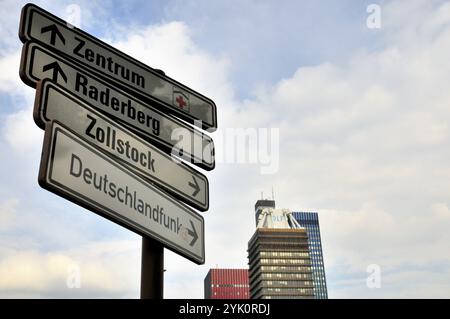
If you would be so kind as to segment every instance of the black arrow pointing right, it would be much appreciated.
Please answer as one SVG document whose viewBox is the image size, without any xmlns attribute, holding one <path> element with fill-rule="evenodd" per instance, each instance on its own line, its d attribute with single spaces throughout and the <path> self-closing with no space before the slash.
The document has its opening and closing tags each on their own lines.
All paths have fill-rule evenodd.
<svg viewBox="0 0 450 319">
<path fill-rule="evenodd" d="M 194 191 L 192 195 L 192 196 L 196 196 L 200 190 L 200 189 L 199 185 L 194 176 L 192 176 L 192 178 L 194 182 L 195 183 L 190 182 L 188 183 L 193 189 L 194 187 Z"/>
<path fill-rule="evenodd" d="M 190 246 L 193 246 L 196 242 L 198 239 L 198 234 L 194 226 L 194 224 L 190 219 L 190 225 L 191 223 L 192 230 L 188 229 L 188 234 L 192 236 L 193 238 L 191 242 L 190 241 Z"/>
<path fill-rule="evenodd" d="M 50 37 L 50 41 L 51 45 L 55 45 L 56 41 L 56 36 L 58 36 L 58 37 L 63 44 L 65 44 L 65 40 L 62 34 L 59 30 L 55 24 L 53 24 L 42 28 L 41 30 L 41 34 L 43 34 L 49 32 L 50 32 L 51 36 Z"/>
<path fill-rule="evenodd" d="M 53 81 L 57 82 L 58 77 L 58 73 L 60 74 L 64 81 L 65 82 L 67 83 L 67 77 L 60 66 L 59 66 L 58 62 L 55 61 L 55 62 L 43 66 L 43 72 L 53 69 L 53 73 L 52 77 Z"/>
</svg>

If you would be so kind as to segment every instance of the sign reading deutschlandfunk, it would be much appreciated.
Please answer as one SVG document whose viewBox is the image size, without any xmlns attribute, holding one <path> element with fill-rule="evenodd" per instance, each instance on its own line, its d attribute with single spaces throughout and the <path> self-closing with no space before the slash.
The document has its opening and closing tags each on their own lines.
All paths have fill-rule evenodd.
<svg viewBox="0 0 450 319">
<path fill-rule="evenodd" d="M 38 82 L 36 93 L 34 113 L 34 118 L 39 127 L 45 128 L 45 124 L 51 121 L 56 121 L 69 128 L 80 137 L 102 150 L 125 163 L 130 169 L 148 179 L 180 199 L 202 211 L 207 211 L 209 204 L 208 180 L 204 175 L 185 164 L 174 160 L 168 155 L 142 139 L 121 125 L 101 114 L 60 86 L 48 79 Z"/>
<path fill-rule="evenodd" d="M 101 76 L 138 96 L 143 97 L 170 112 L 195 125 L 199 125 L 196 121 L 201 121 L 201 127 L 213 131 L 217 128 L 216 106 L 212 100 L 176 81 L 158 72 L 94 37 L 68 24 L 59 18 L 32 4 L 27 4 L 22 11 L 19 33 L 20 38 L 23 42 L 34 40 L 47 46 L 63 54 L 79 64 L 94 71 Z"/>
<path fill-rule="evenodd" d="M 208 135 L 204 134 L 174 117 L 161 112 L 94 76 L 85 68 L 83 69 L 34 42 L 28 42 L 23 45 L 20 73 L 23 82 L 35 88 L 38 81 L 47 78 L 51 79 L 65 88 L 100 111 L 113 117 L 123 123 L 133 131 L 161 147 L 167 152 L 190 161 L 194 164 L 210 171 L 215 166 L 214 155 L 214 142 Z"/>
<path fill-rule="evenodd" d="M 139 234 L 153 238 L 161 242 L 168 248 L 182 255 L 198 264 L 203 264 L 205 259 L 204 242 L 204 223 L 203 218 L 191 209 L 175 200 L 117 162 L 113 160 L 66 128 L 56 122 L 47 123 L 39 175 L 39 183 L 42 187 L 68 199 Z"/>
</svg>

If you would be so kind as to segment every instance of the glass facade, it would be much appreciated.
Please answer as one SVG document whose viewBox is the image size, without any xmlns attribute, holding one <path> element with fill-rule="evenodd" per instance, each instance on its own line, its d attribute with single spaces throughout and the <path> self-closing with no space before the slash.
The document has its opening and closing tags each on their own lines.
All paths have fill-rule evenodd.
<svg viewBox="0 0 450 319">
<path fill-rule="evenodd" d="M 308 251 L 308 244 L 307 233 L 305 229 L 286 229 L 264 228 L 257 228 L 256 232 L 250 240 L 248 246 L 249 270 L 250 299 L 285 299 L 314 298 L 312 269 L 310 257 Z"/>
<path fill-rule="evenodd" d="M 323 257 L 319 222 L 318 213 L 314 212 L 293 212 L 293 216 L 300 225 L 306 229 L 308 235 L 309 253 L 310 251 L 311 264 L 314 282 L 314 294 L 316 299 L 328 299 L 326 280 Z"/>
</svg>

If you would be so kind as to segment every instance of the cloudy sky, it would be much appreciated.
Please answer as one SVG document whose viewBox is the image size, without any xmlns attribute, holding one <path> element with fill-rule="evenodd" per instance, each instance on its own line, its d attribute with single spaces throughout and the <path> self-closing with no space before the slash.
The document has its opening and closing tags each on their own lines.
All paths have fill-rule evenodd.
<svg viewBox="0 0 450 319">
<path fill-rule="evenodd" d="M 211 135 L 215 141 L 218 162 L 214 171 L 206 173 L 210 181 L 210 210 L 205 213 L 206 263 L 201 267 L 167 250 L 165 254 L 165 298 L 203 298 L 203 278 L 211 267 L 247 267 L 246 247 L 255 227 L 253 205 L 263 192 L 268 197 L 273 186 L 277 206 L 297 211 L 319 211 L 329 298 L 450 298 L 450 62 L 450 2 L 433 0 L 387 1 L 268 1 L 88 1 L 36 1 L 37 4 L 153 67 L 162 69 L 170 76 L 213 99 L 217 103 L 219 130 Z M 37 181 L 43 133 L 32 121 L 34 90 L 24 85 L 18 75 L 21 44 L 17 36 L 20 11 L 25 2 L 13 0 L 0 0 L 0 297 L 36 297 L 139 298 L 141 238 L 135 234 L 40 188 Z M 236 129 L 257 130 L 258 147 L 237 148 L 228 134 Z M 374 2 L 380 7 L 380 28 L 369 28 L 367 7 Z M 380 288 L 366 284 L 371 264 L 380 269 Z M 80 288 L 68 288 L 68 278 L 75 273 L 80 273 Z M 238 161 L 238 154 L 248 154 L 257 159 L 255 163 Z M 267 149 L 268 132 L 272 133 L 271 148 Z"/>
</svg>

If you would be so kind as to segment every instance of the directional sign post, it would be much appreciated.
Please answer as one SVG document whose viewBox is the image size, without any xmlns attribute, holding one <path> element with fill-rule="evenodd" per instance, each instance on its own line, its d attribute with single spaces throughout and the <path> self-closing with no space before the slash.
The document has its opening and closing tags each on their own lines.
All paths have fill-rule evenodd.
<svg viewBox="0 0 450 319">
<path fill-rule="evenodd" d="M 164 114 L 139 100 L 112 86 L 72 63 L 38 44 L 29 41 L 23 47 L 20 74 L 22 81 L 35 88 L 38 81 L 47 78 L 51 79 L 94 107 L 98 110 L 115 118 L 125 124 L 132 130 L 148 140 L 161 146 L 165 151 L 189 161 L 198 166 L 208 170 L 213 169 L 215 165 L 214 156 L 214 144 L 211 138 L 179 120 L 169 115 Z"/>
<path fill-rule="evenodd" d="M 58 122 L 74 131 L 79 136 L 109 154 L 120 160 L 136 173 L 151 181 L 185 202 L 203 211 L 208 210 L 209 202 L 208 180 L 204 175 L 185 164 L 174 161 L 171 157 L 150 144 L 130 131 L 122 125 L 114 122 L 98 112 L 62 87 L 48 79 L 46 79 L 38 83 L 36 93 L 34 115 L 35 120 L 39 127 L 45 128 L 45 124 L 53 120 Z"/>
<path fill-rule="evenodd" d="M 206 177 L 179 159 L 186 160 L 203 169 L 211 170 L 215 167 L 213 139 L 190 124 L 212 132 L 217 129 L 216 105 L 212 100 L 167 76 L 162 70 L 153 69 L 33 4 L 26 4 L 22 10 L 18 36 L 24 42 L 19 75 L 25 84 L 37 89 L 33 115 L 36 124 L 45 131 L 39 174 L 39 184 L 46 189 L 137 233 L 142 236 L 141 298 L 163 298 L 164 247 L 169 249 L 198 264 L 205 263 L 204 219 L 185 203 L 203 212 L 209 209 L 209 185 Z"/>
<path fill-rule="evenodd" d="M 47 125 L 39 175 L 39 184 L 43 187 L 127 228 L 137 233 L 157 240 L 168 248 L 199 264 L 204 264 L 204 222 L 202 217 L 194 211 L 186 206 L 181 204 L 120 164 L 114 161 L 65 127 L 53 121 Z"/>
<path fill-rule="evenodd" d="M 68 24 L 59 18 L 32 4 L 27 4 L 22 11 L 19 34 L 20 39 L 24 42 L 32 40 L 39 42 L 68 57 L 85 67 L 91 69 L 104 78 L 113 81 L 118 85 L 137 96 L 143 97 L 167 111 L 172 113 L 187 121 L 213 132 L 217 127 L 216 107 L 213 101 L 188 87 L 162 74 L 94 37 Z"/>
</svg>

